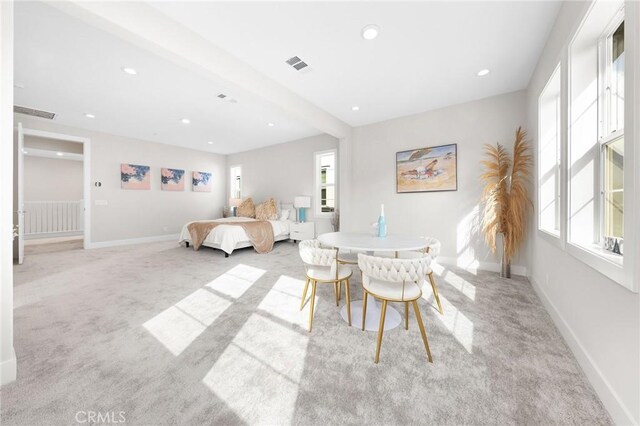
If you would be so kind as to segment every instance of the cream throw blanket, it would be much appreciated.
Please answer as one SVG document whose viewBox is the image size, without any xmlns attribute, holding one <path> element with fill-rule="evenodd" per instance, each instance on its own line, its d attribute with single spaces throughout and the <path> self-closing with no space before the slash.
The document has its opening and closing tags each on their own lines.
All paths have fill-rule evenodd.
<svg viewBox="0 0 640 426">
<path fill-rule="evenodd" d="M 267 253 L 273 250 L 274 240 L 273 227 L 269 221 L 226 222 L 208 222 L 194 222 L 188 225 L 187 228 L 190 234 L 194 250 L 199 250 L 204 241 L 212 230 L 219 225 L 225 225 L 242 226 L 255 250 L 259 253 Z"/>
</svg>

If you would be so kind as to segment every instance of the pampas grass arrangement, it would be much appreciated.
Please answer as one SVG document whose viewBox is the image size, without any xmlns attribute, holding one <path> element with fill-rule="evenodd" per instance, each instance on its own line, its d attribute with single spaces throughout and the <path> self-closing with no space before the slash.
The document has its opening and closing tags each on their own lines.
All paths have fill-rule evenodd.
<svg viewBox="0 0 640 426">
<path fill-rule="evenodd" d="M 497 234 L 502 234 L 503 249 L 501 275 L 510 279 L 510 263 L 526 237 L 526 228 L 529 212 L 533 205 L 529 197 L 529 185 L 533 160 L 526 137 L 526 132 L 520 126 L 516 131 L 512 158 L 501 143 L 494 145 L 485 144 L 485 153 L 488 158 L 480 163 L 485 167 L 481 179 L 485 185 L 482 196 L 484 207 L 481 225 L 485 240 L 494 255 L 497 251 Z"/>
</svg>

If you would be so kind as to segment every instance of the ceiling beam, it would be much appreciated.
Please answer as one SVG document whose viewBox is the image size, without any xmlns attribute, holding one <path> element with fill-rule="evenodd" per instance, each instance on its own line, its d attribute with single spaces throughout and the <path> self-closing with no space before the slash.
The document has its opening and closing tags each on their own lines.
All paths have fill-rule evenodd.
<svg viewBox="0 0 640 426">
<path fill-rule="evenodd" d="M 66 13 L 104 30 L 202 75 L 224 80 L 245 93 L 269 102 L 292 117 L 314 128 L 338 138 L 348 138 L 351 134 L 351 127 L 342 121 L 273 80 L 186 27 L 178 23 L 151 6 L 142 2 L 91 2 L 73 0 L 64 2 L 52 1 L 47 3 Z"/>
</svg>

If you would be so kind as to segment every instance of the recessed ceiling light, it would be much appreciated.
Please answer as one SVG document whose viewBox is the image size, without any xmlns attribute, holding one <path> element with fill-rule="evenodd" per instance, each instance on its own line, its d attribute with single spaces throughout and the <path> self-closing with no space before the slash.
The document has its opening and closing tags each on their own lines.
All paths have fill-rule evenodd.
<svg viewBox="0 0 640 426">
<path fill-rule="evenodd" d="M 215 142 L 211 141 L 206 142 L 210 145 L 214 145 L 212 144 Z"/>
<path fill-rule="evenodd" d="M 190 124 L 190 119 L 186 118 L 182 118 L 181 121 L 181 123 L 186 124 Z"/>
<path fill-rule="evenodd" d="M 62 156 L 65 154 L 62 152 L 56 152 L 56 155 L 58 156 Z"/>
<path fill-rule="evenodd" d="M 268 124 L 269 127 L 274 127 L 274 123 L 270 122 Z"/>
<path fill-rule="evenodd" d="M 354 106 L 350 109 L 352 109 L 352 111 L 359 111 L 360 109 L 360 107 L 358 106 Z"/>
<path fill-rule="evenodd" d="M 129 67 L 123 67 L 122 70 L 124 72 L 131 75 L 136 75 L 137 73 L 138 72 L 134 69 Z"/>
<path fill-rule="evenodd" d="M 95 117 L 95 115 L 90 113 L 86 113 L 84 114 L 86 118 L 94 119 Z"/>
<path fill-rule="evenodd" d="M 490 72 L 490 70 L 488 69 L 481 69 L 476 75 L 480 77 L 488 75 Z"/>
<path fill-rule="evenodd" d="M 379 28 L 378 26 L 373 24 L 369 24 L 362 29 L 361 34 L 364 39 L 368 40 L 372 40 L 376 38 L 379 34 Z"/>
</svg>

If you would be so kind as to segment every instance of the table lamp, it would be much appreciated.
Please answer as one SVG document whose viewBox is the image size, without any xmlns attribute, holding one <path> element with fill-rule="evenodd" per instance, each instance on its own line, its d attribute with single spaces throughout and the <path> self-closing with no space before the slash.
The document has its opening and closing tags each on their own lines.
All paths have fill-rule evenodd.
<svg viewBox="0 0 640 426">
<path fill-rule="evenodd" d="M 231 211 L 234 217 L 238 214 L 236 214 L 237 209 L 241 204 L 242 203 L 242 199 L 238 198 L 230 198 L 229 201 L 229 206 L 231 207 Z"/>
<path fill-rule="evenodd" d="M 302 223 L 306 222 L 306 216 L 305 209 L 311 207 L 311 197 L 307 196 L 296 196 L 294 199 L 294 207 L 298 209 L 298 221 Z"/>
</svg>

